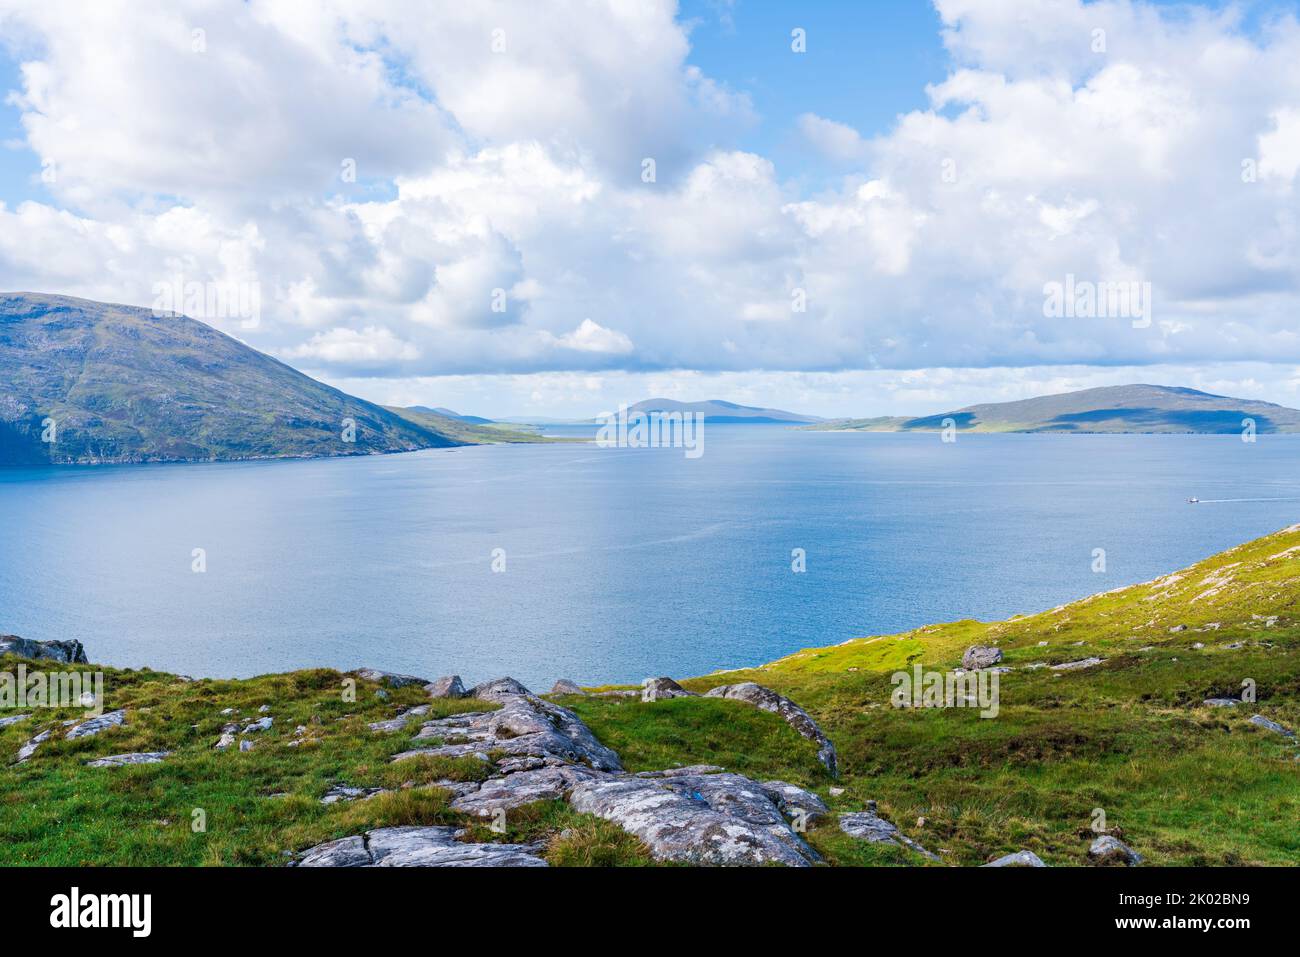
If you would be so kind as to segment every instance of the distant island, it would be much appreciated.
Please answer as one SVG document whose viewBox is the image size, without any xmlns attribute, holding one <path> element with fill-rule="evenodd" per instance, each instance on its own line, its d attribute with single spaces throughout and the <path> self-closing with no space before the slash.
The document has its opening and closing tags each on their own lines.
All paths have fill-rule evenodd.
<svg viewBox="0 0 1300 957">
<path fill-rule="evenodd" d="M 0 295 L 0 466 L 215 461 L 360 455 L 479 444 L 546 441 L 538 435 L 431 410 L 385 408 L 326 385 L 194 319 L 179 315 L 159 316 L 145 308 L 96 302 L 67 296 L 30 293 L 4 293 Z"/>
<path fill-rule="evenodd" d="M 939 431 L 950 426 L 961 432 L 1003 433 L 1204 434 L 1240 433 L 1246 427 L 1245 420 L 1252 420 L 1257 433 L 1300 433 L 1300 411 L 1272 403 L 1214 395 L 1188 388 L 1137 384 L 1090 389 L 1011 402 L 972 405 L 958 410 L 920 417 L 886 417 L 827 420 L 808 426 L 810 430 L 882 432 Z"/>
<path fill-rule="evenodd" d="M 684 402 L 662 398 L 654 398 L 635 403 L 627 408 L 629 415 L 663 413 L 694 413 L 702 415 L 706 423 L 723 424 L 811 424 L 823 422 L 821 418 L 777 409 L 746 406 L 718 399 L 692 402 Z"/>
</svg>

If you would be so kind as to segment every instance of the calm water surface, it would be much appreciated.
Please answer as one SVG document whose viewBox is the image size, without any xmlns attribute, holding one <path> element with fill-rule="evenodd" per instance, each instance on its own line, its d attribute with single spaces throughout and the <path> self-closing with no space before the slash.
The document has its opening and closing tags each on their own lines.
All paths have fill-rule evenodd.
<svg viewBox="0 0 1300 957">
<path fill-rule="evenodd" d="M 471 448 L 358 459 L 79 469 L 0 470 L 0 631 L 38 639 L 79 638 L 99 662 L 213 676 L 240 676 L 312 666 L 369 666 L 430 676 L 454 672 L 471 682 L 508 673 L 539 687 L 563 676 L 583 682 L 632 681 L 654 673 L 684 676 L 767 661 L 800 648 L 961 618 L 999 619 L 1152 577 L 1300 520 L 1300 437 L 1263 436 L 1252 446 L 1233 436 L 962 436 L 952 445 L 932 435 L 806 433 L 770 426 L 708 426 L 704 456 L 688 461 L 680 450 L 616 450 L 585 445 Z M 192 549 L 206 549 L 207 573 L 191 572 Z M 790 571 L 794 548 L 807 551 L 807 573 Z M 1107 550 L 1107 572 L 1091 572 L 1095 547 Z M 492 550 L 505 549 L 505 572 L 492 572 Z M 1232 501 L 1188 505 L 1190 497 Z"/>
</svg>

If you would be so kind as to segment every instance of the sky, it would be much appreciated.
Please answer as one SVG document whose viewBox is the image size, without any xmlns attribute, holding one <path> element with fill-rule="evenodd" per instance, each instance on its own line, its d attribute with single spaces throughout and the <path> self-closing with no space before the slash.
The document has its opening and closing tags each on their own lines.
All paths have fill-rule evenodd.
<svg viewBox="0 0 1300 957">
<path fill-rule="evenodd" d="M 184 311 L 312 375 L 376 402 L 445 406 L 481 415 L 587 416 L 651 396 L 724 399 L 830 416 L 912 414 L 1106 384 L 1149 381 L 1300 406 L 1300 27 L 1296 0 L 1182 3 L 1120 0 L 896 0 L 790 3 L 735 0 L 419 3 L 400 0 L 99 0 L 0 0 L 0 289 L 50 292 Z"/>
</svg>

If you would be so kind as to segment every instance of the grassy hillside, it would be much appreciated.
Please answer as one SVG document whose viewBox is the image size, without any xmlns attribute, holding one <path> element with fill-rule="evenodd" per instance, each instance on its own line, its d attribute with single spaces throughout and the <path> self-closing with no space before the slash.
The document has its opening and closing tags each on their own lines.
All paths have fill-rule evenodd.
<svg viewBox="0 0 1300 957">
<path fill-rule="evenodd" d="M 484 442 L 462 423 L 440 417 L 420 422 L 326 386 L 200 322 L 181 316 L 156 317 L 148 309 L 99 303 L 62 296 L 0 293 L 0 465 L 186 461 L 372 454 Z M 55 420 L 54 442 L 42 441 L 46 419 Z M 355 441 L 344 441 L 345 419 L 355 423 Z M 515 437 L 497 432 L 492 442 Z"/>
<path fill-rule="evenodd" d="M 1300 432 L 1300 411 L 1265 402 L 1212 395 L 1191 389 L 1149 385 L 1132 385 L 1099 388 L 1004 403 L 981 404 L 925 417 L 885 417 L 833 420 L 808 427 L 816 431 L 941 431 L 949 418 L 959 432 L 1127 433 L 1240 433 L 1245 419 L 1254 419 L 1258 433 Z"/>
<path fill-rule="evenodd" d="M 815 759 L 814 748 L 776 717 L 733 701 L 689 697 L 643 704 L 638 698 L 563 697 L 631 771 L 707 762 L 761 778 L 776 777 L 817 790 L 838 813 L 878 800 L 881 812 L 950 865 L 972 865 L 1026 847 L 1053 865 L 1084 864 L 1096 808 L 1104 810 L 1107 826 L 1154 865 L 1294 864 L 1300 861 L 1300 750 L 1293 739 L 1249 723 L 1254 714 L 1300 729 L 1300 525 L 1207 559 L 1189 569 L 1037 614 L 994 623 L 956 622 L 799 652 L 766 666 L 683 681 L 694 690 L 750 679 L 789 695 L 811 712 L 840 749 L 841 778 L 834 781 Z M 289 852 L 369 827 L 394 824 L 471 823 L 448 809 L 449 793 L 426 783 L 482 775 L 482 764 L 469 759 L 387 764 L 388 756 L 411 746 L 409 734 L 371 734 L 365 725 L 425 699 L 418 686 L 387 692 L 361 681 L 355 704 L 340 700 L 340 674 L 322 669 L 239 681 L 188 681 L 155 672 L 107 670 L 108 707 L 128 709 L 128 725 L 89 739 L 48 741 L 28 763 L 8 767 L 0 779 L 0 864 L 277 864 Z M 561 802 L 542 802 L 512 816 L 504 835 L 474 826 L 475 840 L 547 840 L 547 859 L 556 864 L 649 863 L 641 845 L 610 823 L 579 815 Z M 998 717 L 985 720 L 972 708 L 900 709 L 891 706 L 891 674 L 917 663 L 947 672 L 974 643 L 995 644 L 1005 653 Z M 829 823 L 811 830 L 808 839 L 833 866 L 917 864 L 907 850 L 853 841 Z M 265 703 L 276 720 L 248 753 L 212 751 L 228 707 L 246 722 Z M 64 714 L 47 711 L 0 729 L 0 753 L 11 759 L 23 742 Z M 161 764 L 111 769 L 85 768 L 87 757 L 152 749 L 176 752 Z M 365 801 L 323 807 L 318 799 L 335 783 L 406 788 Z M 1259 701 L 1215 709 L 1203 699 L 1239 696 L 1249 678 Z M 430 717 L 492 705 L 466 701 L 434 701 Z M 1055 672 L 1049 665 L 1101 658 L 1093 667 Z M 207 832 L 191 831 L 194 808 L 206 810 Z"/>
<path fill-rule="evenodd" d="M 485 421 L 481 423 L 465 418 L 455 418 L 430 410 L 417 407 L 404 407 L 385 406 L 386 410 L 419 427 L 436 432 L 462 444 L 496 444 L 500 443 L 521 444 L 548 444 L 565 440 L 541 436 L 539 432 L 523 426 L 511 426 Z"/>
</svg>

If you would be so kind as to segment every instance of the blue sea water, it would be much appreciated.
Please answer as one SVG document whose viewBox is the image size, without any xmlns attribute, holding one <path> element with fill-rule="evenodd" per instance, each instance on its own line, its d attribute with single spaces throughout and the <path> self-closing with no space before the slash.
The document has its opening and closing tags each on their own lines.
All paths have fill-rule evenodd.
<svg viewBox="0 0 1300 957">
<path fill-rule="evenodd" d="M 777 426 L 708 426 L 703 456 L 689 460 L 680 449 L 603 449 L 590 445 L 481 447 L 352 459 L 192 465 L 0 470 L 0 631 L 37 639 L 80 638 L 95 661 L 203 676 L 240 676 L 312 666 L 379 668 L 428 676 L 459 672 L 468 683 L 508 673 L 538 688 L 564 676 L 586 683 L 638 680 L 653 673 L 685 676 L 764 662 L 802 648 L 961 618 L 993 619 L 1041 610 L 1088 594 L 1152 578 L 1244 541 L 1300 521 L 1300 437 L 1262 435 L 1254 445 L 1228 436 L 1078 436 L 964 435 L 947 445 L 936 435 L 808 433 Z M 792 572 L 792 549 L 806 552 L 806 573 Z M 195 548 L 206 550 L 206 573 L 191 570 Z M 1106 572 L 1093 572 L 1094 549 L 1105 549 Z M 493 550 L 504 549 L 505 571 L 493 571 Z"/>
</svg>

